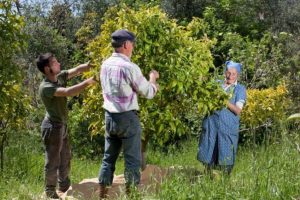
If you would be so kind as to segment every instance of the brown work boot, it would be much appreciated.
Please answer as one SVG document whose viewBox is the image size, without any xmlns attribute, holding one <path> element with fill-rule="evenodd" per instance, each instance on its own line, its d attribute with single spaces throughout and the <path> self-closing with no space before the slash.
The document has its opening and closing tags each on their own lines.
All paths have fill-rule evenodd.
<svg viewBox="0 0 300 200">
<path fill-rule="evenodd" d="M 55 192 L 57 191 L 48 190 L 46 192 L 45 190 L 46 197 L 52 199 L 60 199 L 59 195 Z"/>
<path fill-rule="evenodd" d="M 100 183 L 99 188 L 99 199 L 106 199 L 108 196 L 108 189 L 105 185 L 101 185 Z"/>
<path fill-rule="evenodd" d="M 141 199 L 141 195 L 139 191 L 138 192 L 138 188 L 137 185 L 126 185 L 125 190 L 125 192 L 128 198 L 131 199 Z"/>
<path fill-rule="evenodd" d="M 70 187 L 70 185 L 68 185 L 64 187 L 59 187 L 58 191 L 61 193 L 65 193 L 67 190 L 68 192 L 68 190 Z"/>
<path fill-rule="evenodd" d="M 125 190 L 126 195 L 129 197 L 131 193 L 131 186 L 130 185 L 126 185 Z"/>
</svg>

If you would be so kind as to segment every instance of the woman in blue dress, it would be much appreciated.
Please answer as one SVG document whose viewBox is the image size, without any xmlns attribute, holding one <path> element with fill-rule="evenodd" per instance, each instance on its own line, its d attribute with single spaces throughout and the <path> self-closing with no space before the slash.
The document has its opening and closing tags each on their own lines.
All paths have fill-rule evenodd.
<svg viewBox="0 0 300 200">
<path fill-rule="evenodd" d="M 212 169 L 217 167 L 222 169 L 228 174 L 230 174 L 233 168 L 237 151 L 239 132 L 239 128 L 240 114 L 244 105 L 246 101 L 246 91 L 245 87 L 237 82 L 238 77 L 241 71 L 242 64 L 231 61 L 227 61 L 225 64 L 225 80 L 221 82 L 222 87 L 228 94 L 232 95 L 225 108 L 214 112 L 213 114 L 207 117 L 203 120 L 202 129 L 202 133 L 200 137 L 197 159 L 205 165 L 209 171 Z"/>
</svg>

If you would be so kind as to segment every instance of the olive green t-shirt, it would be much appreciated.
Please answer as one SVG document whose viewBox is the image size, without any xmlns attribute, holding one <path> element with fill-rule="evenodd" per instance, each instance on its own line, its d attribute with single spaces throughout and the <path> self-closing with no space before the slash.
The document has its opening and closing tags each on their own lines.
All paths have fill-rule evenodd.
<svg viewBox="0 0 300 200">
<path fill-rule="evenodd" d="M 58 81 L 56 82 L 51 82 L 49 79 L 45 78 L 40 85 L 39 90 L 39 94 L 42 101 L 46 109 L 46 117 L 50 120 L 55 122 L 59 122 L 66 123 L 67 121 L 68 114 L 67 103 L 67 97 L 60 97 L 54 96 L 54 94 L 59 87 L 66 87 L 67 82 L 68 72 L 67 70 L 62 70 L 57 76 Z"/>
</svg>

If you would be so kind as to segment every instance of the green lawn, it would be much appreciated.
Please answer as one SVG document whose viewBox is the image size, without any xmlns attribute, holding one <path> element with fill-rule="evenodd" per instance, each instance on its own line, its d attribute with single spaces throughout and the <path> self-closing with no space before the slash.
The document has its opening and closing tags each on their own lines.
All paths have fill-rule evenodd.
<svg viewBox="0 0 300 200">
<path fill-rule="evenodd" d="M 235 167 L 230 177 L 223 176 L 221 173 L 213 179 L 204 173 L 204 167 L 196 160 L 197 144 L 197 139 L 192 139 L 185 141 L 177 148 L 173 148 L 166 153 L 159 150 L 155 150 L 149 149 L 148 158 L 148 163 L 156 165 L 164 168 L 168 168 L 172 166 L 176 169 L 169 177 L 165 179 L 158 192 L 154 194 L 148 193 L 142 193 L 142 199 L 230 199 L 300 199 L 300 153 L 297 149 L 297 144 L 300 144 L 299 132 L 294 134 L 285 135 L 279 140 L 268 145 L 254 146 L 240 146 Z M 23 137 L 24 141 L 11 145 L 6 151 L 6 159 L 5 168 L 1 175 L 0 190 L 0 199 L 40 199 L 43 192 L 43 156 L 41 144 L 37 136 Z M 82 160 L 73 157 L 72 164 L 71 178 L 73 183 L 77 183 L 86 178 L 92 178 L 97 177 L 100 163 L 101 155 L 98 161 Z M 122 155 L 118 162 L 116 174 L 121 174 L 124 169 Z M 127 199 L 124 196 L 119 199 Z"/>
</svg>

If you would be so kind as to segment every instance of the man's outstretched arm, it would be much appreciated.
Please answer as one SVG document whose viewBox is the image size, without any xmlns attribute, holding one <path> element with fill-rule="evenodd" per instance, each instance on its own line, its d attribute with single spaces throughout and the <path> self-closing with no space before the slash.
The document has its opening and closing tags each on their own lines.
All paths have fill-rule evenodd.
<svg viewBox="0 0 300 200">
<path fill-rule="evenodd" d="M 90 78 L 80 83 L 67 88 L 61 87 L 57 88 L 54 94 L 54 96 L 74 96 L 78 94 L 82 91 L 88 86 L 97 82 L 92 78 Z"/>
<path fill-rule="evenodd" d="M 76 76 L 80 75 L 84 72 L 86 72 L 90 70 L 91 66 L 89 62 L 87 63 L 81 64 L 76 67 L 73 68 L 68 70 L 68 79 L 70 79 Z"/>
</svg>

